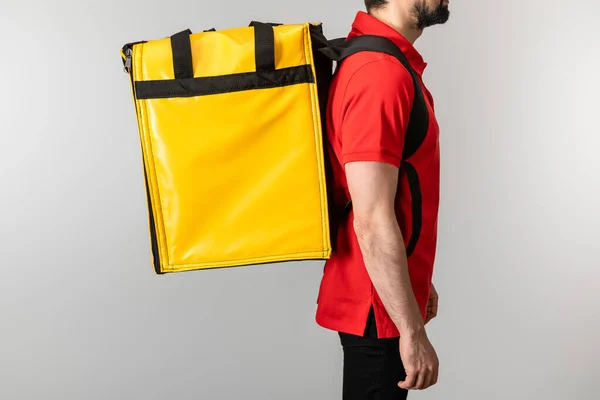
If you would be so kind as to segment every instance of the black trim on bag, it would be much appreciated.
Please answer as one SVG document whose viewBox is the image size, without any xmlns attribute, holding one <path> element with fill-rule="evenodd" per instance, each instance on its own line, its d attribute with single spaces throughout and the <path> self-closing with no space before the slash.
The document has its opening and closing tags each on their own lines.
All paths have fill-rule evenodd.
<svg viewBox="0 0 600 400">
<path fill-rule="evenodd" d="M 153 208 L 150 194 L 148 178 L 147 177 L 146 169 L 144 166 L 145 187 L 146 185 L 147 200 L 149 211 L 149 224 L 151 240 L 151 245 L 153 257 L 153 262 L 156 274 L 162 274 L 158 246 L 158 242 L 156 230 L 156 226 L 153 213 Z"/>
<path fill-rule="evenodd" d="M 315 79 L 310 65 L 279 69 L 269 73 L 259 73 L 255 72 L 234 74 L 222 76 L 191 78 L 192 79 L 140 81 L 135 82 L 137 99 L 145 99 L 201 96 L 227 93 L 250 90 L 274 88 L 306 83 L 314 83 Z"/>
</svg>

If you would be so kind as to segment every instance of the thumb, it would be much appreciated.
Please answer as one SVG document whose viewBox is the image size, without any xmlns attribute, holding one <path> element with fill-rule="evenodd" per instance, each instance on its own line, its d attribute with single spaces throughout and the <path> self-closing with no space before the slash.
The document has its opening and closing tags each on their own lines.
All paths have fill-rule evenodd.
<svg viewBox="0 0 600 400">
<path fill-rule="evenodd" d="M 408 370 L 410 371 L 406 371 L 407 373 L 406 379 L 404 381 L 400 381 L 398 384 L 399 387 L 404 389 L 408 389 L 414 386 L 416 381 L 416 374 L 412 371 Z"/>
</svg>

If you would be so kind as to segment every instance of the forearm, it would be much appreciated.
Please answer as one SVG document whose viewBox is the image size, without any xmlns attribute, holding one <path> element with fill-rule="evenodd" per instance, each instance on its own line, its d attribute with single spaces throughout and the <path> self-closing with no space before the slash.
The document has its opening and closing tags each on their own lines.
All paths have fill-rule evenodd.
<svg viewBox="0 0 600 400">
<path fill-rule="evenodd" d="M 367 271 L 379 296 L 392 320 L 402 335 L 412 336 L 420 333 L 423 329 L 423 321 L 411 286 L 406 253 L 402 234 L 398 225 L 395 221 L 391 222 L 377 223 L 355 220 L 355 229 Z"/>
</svg>

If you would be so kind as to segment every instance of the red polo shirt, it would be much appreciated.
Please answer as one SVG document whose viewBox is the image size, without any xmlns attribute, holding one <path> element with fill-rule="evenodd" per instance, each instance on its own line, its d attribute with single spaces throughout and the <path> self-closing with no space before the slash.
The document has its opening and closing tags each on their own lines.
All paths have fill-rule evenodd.
<svg viewBox="0 0 600 400">
<path fill-rule="evenodd" d="M 327 134 L 332 148 L 329 153 L 333 167 L 337 206 L 350 197 L 345 174 L 345 163 L 359 161 L 378 161 L 401 167 L 404 138 L 410 115 L 414 95 L 414 86 L 410 74 L 400 62 L 392 56 L 370 52 L 362 52 L 349 57 L 340 65 L 332 83 L 327 111 Z M 319 325 L 333 330 L 363 336 L 370 307 L 374 309 L 379 338 L 399 337 L 399 332 L 386 311 L 368 275 L 353 227 L 352 211 L 339 229 L 336 251 L 326 263 L 319 292 L 316 319 Z M 432 97 L 421 81 L 430 117 L 426 139 L 417 152 L 408 159 L 417 171 L 422 199 L 422 226 L 416 247 L 408 260 L 409 275 L 418 304 L 424 319 L 431 285 L 436 248 L 440 174 L 439 141 L 439 129 L 434 113 Z M 384 36 L 392 40 L 403 52 L 420 78 L 427 64 L 411 43 L 395 30 L 366 13 L 358 12 L 349 38 L 364 34 Z M 396 202 L 397 219 L 407 247 L 412 231 L 412 212 L 411 195 L 406 175 L 400 174 Z"/>
</svg>

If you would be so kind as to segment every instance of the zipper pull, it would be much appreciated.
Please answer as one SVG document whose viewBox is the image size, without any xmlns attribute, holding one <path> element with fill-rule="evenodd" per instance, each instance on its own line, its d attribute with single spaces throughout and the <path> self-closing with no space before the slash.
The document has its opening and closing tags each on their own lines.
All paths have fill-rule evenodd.
<svg viewBox="0 0 600 400">
<path fill-rule="evenodd" d="M 124 66 L 124 70 L 126 73 L 130 73 L 132 64 L 132 50 L 131 48 L 127 48 L 125 52 L 126 58 Z"/>
</svg>

